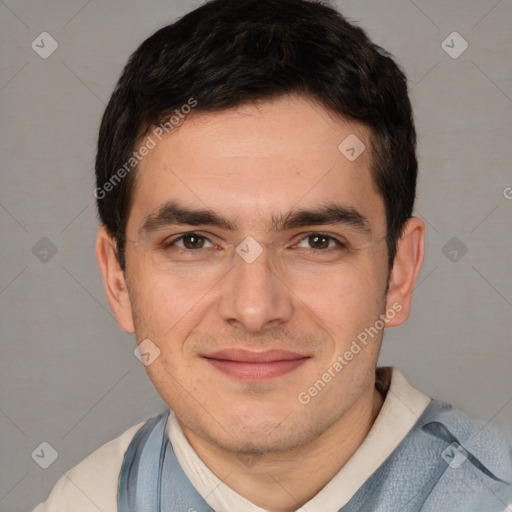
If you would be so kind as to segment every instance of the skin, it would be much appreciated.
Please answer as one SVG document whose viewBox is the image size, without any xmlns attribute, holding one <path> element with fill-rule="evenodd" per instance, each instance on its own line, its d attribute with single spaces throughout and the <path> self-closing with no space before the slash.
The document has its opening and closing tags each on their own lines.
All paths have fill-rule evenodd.
<svg viewBox="0 0 512 512">
<path fill-rule="evenodd" d="M 371 155 L 368 129 L 333 116 L 325 108 L 304 97 L 286 96 L 221 112 L 190 114 L 184 124 L 163 140 L 140 163 L 127 229 L 126 270 L 123 274 L 116 259 L 115 244 L 102 226 L 98 232 L 97 255 L 110 305 L 122 329 L 135 333 L 139 343 L 148 337 L 160 350 L 160 356 L 145 369 L 158 392 L 177 416 L 189 442 L 209 468 L 231 488 L 260 507 L 277 512 L 294 510 L 310 500 L 345 464 L 365 438 L 381 408 L 384 399 L 375 388 L 375 369 L 382 339 L 382 330 L 307 404 L 299 403 L 298 394 L 307 390 L 348 349 L 355 338 L 396 304 L 402 307 L 385 326 L 401 325 L 409 315 L 412 292 L 423 260 L 424 224 L 419 218 L 410 219 L 404 229 L 391 275 L 388 270 L 384 203 L 374 187 L 370 173 Z M 305 363 L 290 373 L 263 381 L 242 381 L 219 371 L 202 356 L 231 346 L 257 351 L 279 348 L 310 356 Z M 280 231 L 273 230 L 270 219 L 300 208 L 317 208 L 334 201 L 351 207 L 367 218 L 370 233 L 363 233 L 348 224 L 313 225 Z M 238 225 L 233 232 L 213 226 L 163 226 L 149 233 L 141 229 L 147 217 L 155 214 L 167 200 L 192 208 L 212 209 Z M 337 148 L 349 134 L 355 134 L 367 149 L 352 163 Z M 247 236 L 254 238 L 264 251 L 254 262 L 246 263 L 235 250 Z M 199 250 L 180 244 L 164 248 L 164 244 L 178 235 L 192 232 L 207 238 Z M 344 248 L 331 241 L 313 250 L 310 235 L 321 232 L 345 242 Z"/>
</svg>

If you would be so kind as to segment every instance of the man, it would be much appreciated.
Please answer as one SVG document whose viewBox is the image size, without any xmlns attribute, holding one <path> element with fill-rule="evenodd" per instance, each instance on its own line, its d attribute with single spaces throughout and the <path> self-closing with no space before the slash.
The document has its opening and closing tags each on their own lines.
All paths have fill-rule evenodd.
<svg viewBox="0 0 512 512">
<path fill-rule="evenodd" d="M 134 427 L 101 448 L 61 478 L 47 501 L 35 511 L 274 511 L 360 511 L 485 512 L 504 511 L 512 500 L 512 450 L 498 434 L 475 424 L 462 413 L 411 387 L 397 368 L 376 368 L 384 328 L 402 324 L 409 315 L 413 289 L 423 261 L 424 222 L 412 216 L 416 182 L 415 133 L 405 77 L 391 57 L 331 8 L 317 2 L 301 0 L 213 0 L 153 35 L 132 55 L 106 109 L 100 131 L 96 166 L 98 207 L 102 224 L 98 232 L 97 255 L 110 305 L 123 331 L 135 333 L 146 372 L 171 411 Z"/>
</svg>

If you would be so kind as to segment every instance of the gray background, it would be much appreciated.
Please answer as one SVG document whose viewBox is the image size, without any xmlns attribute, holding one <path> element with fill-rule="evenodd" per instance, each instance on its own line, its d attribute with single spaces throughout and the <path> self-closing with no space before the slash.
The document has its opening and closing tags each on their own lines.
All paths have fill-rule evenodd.
<svg viewBox="0 0 512 512">
<path fill-rule="evenodd" d="M 0 381 L 0 510 L 26 512 L 46 497 L 59 476 L 87 455 L 128 428 L 165 408 L 133 354 L 134 338 L 121 332 L 108 308 L 93 251 L 97 224 L 93 195 L 93 163 L 100 116 L 128 55 L 151 33 L 196 6 L 200 1 L 159 1 L 7 0 L 0 2 L 1 71 L 0 80 L 1 146 L 0 224 L 1 228 L 0 271 L 1 336 Z M 435 397 L 445 399 L 476 417 L 508 429 L 512 427 L 511 346 L 512 305 L 512 198 L 512 143 L 512 0 L 392 0 L 338 1 L 339 10 L 367 30 L 372 38 L 396 56 L 408 74 L 419 136 L 420 180 L 416 214 L 425 220 L 428 228 L 426 258 L 414 299 L 412 316 L 406 326 L 387 331 L 380 364 L 398 365 L 413 384 Z M 45 440 L 58 451 L 58 459 L 45 471 L 31 457 L 32 451 Z M 60 46 L 48 59 L 41 58 L 30 46 L 43 30 L 49 32 Z M 446 53 L 441 43 L 455 30 L 470 44 L 456 60 Z M 445 43 L 460 51 L 460 39 Z"/>
</svg>

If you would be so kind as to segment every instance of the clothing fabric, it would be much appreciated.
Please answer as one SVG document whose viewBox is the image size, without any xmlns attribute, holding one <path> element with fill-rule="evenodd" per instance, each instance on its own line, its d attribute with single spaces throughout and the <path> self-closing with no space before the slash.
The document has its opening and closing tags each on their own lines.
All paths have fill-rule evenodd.
<svg viewBox="0 0 512 512">
<path fill-rule="evenodd" d="M 381 410 L 368 435 L 349 461 L 319 493 L 299 510 L 311 512 L 397 511 L 446 512 L 504 512 L 512 501 L 512 449 L 498 435 L 482 430 L 461 413 L 441 402 L 435 401 L 409 385 L 397 368 L 379 368 L 377 385 L 386 397 Z M 157 512 L 160 500 L 161 511 L 222 511 L 264 512 L 220 481 L 203 463 L 188 442 L 171 410 L 162 415 L 135 426 L 88 457 L 59 480 L 46 502 L 39 505 L 33 512 L 84 512 L 95 511 L 110 512 L 130 510 Z M 142 492 L 149 492 L 141 504 L 131 505 L 129 501 Z"/>
</svg>

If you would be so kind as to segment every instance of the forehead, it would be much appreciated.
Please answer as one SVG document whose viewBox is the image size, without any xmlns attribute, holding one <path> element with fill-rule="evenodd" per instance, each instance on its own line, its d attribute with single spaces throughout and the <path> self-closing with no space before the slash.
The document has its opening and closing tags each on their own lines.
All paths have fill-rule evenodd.
<svg viewBox="0 0 512 512">
<path fill-rule="evenodd" d="M 301 97 L 287 96 L 278 99 L 219 112 L 191 114 L 182 125 L 160 141 L 153 136 L 157 144 L 139 164 L 132 199 L 131 219 L 142 219 L 157 211 L 161 205 L 173 200 L 222 212 L 227 216 L 242 218 L 247 225 L 259 226 L 263 217 L 278 216 L 295 208 L 317 207 L 329 203 L 342 203 L 361 212 L 372 222 L 383 222 L 384 211 L 382 200 L 376 192 L 370 170 L 371 161 L 369 131 L 366 127 L 337 118 L 319 104 Z"/>
</svg>

